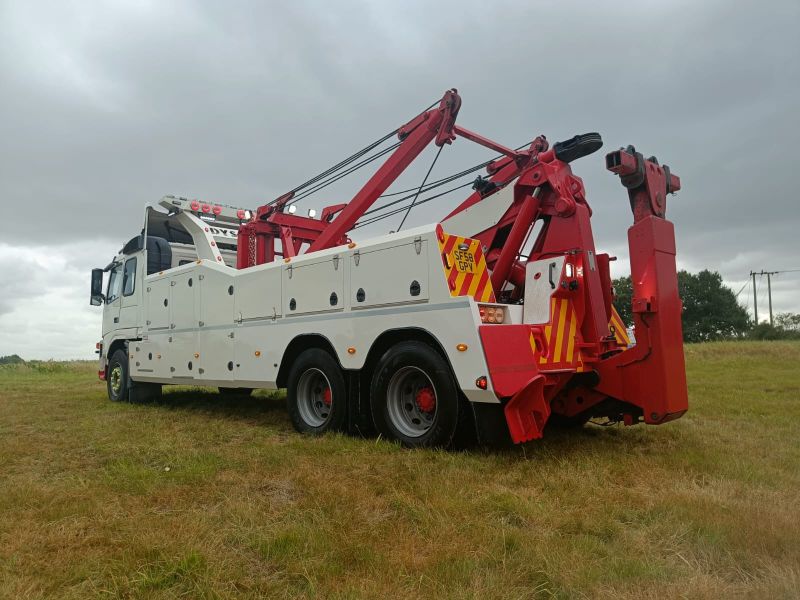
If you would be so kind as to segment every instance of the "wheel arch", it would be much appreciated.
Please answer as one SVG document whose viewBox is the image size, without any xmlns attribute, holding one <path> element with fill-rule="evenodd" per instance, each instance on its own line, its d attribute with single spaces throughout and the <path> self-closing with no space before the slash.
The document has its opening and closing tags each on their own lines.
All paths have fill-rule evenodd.
<svg viewBox="0 0 800 600">
<path fill-rule="evenodd" d="M 457 383 L 453 366 L 442 345 L 434 335 L 426 329 L 417 327 L 404 327 L 384 331 L 373 341 L 361 370 L 362 378 L 367 378 L 363 383 L 368 385 L 375 367 L 383 356 L 390 348 L 398 343 L 406 341 L 416 341 L 424 343 L 430 346 L 439 353 L 446 362 L 454 379 Z"/>
<path fill-rule="evenodd" d="M 306 350 L 313 348 L 319 348 L 329 353 L 336 361 L 340 368 L 342 368 L 339 358 L 332 344 L 328 338 L 321 334 L 305 334 L 299 335 L 292 339 L 284 351 L 280 364 L 276 380 L 277 387 L 281 388 L 286 387 L 287 381 L 292 364 L 300 354 Z"/>
<path fill-rule="evenodd" d="M 124 338 L 116 338 L 111 341 L 106 352 L 105 359 L 105 363 L 106 377 L 108 374 L 108 365 L 114 353 L 118 350 L 124 350 L 127 355 L 127 350 L 128 344 L 131 340 Z"/>
</svg>

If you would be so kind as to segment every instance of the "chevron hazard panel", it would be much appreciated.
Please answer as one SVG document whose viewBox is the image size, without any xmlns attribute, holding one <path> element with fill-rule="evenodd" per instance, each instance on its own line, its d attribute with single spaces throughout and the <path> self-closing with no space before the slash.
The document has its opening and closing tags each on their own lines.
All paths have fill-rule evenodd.
<svg viewBox="0 0 800 600">
<path fill-rule="evenodd" d="M 451 296 L 472 296 L 476 301 L 485 302 L 495 302 L 495 297 L 484 255 L 479 241 L 445 233 L 440 224 L 437 228 L 437 239 Z"/>
</svg>

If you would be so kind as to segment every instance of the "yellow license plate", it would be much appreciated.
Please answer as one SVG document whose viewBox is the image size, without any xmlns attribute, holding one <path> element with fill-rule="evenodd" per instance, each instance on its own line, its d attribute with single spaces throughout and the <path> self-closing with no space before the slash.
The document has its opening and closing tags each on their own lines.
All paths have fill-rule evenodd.
<svg viewBox="0 0 800 600">
<path fill-rule="evenodd" d="M 468 250 L 455 249 L 451 253 L 453 263 L 457 271 L 463 273 L 475 273 L 476 263 L 475 254 Z"/>
</svg>

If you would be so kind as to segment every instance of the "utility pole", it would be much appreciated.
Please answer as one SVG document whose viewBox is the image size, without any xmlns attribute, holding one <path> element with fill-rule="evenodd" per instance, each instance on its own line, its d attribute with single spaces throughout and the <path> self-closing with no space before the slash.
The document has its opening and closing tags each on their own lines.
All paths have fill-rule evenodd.
<svg viewBox="0 0 800 600">
<path fill-rule="evenodd" d="M 763 271 L 757 272 L 751 271 L 750 275 L 751 275 L 753 283 L 754 309 L 755 324 L 758 325 L 757 295 L 756 290 L 756 275 L 767 275 L 768 293 L 769 318 L 770 326 L 774 326 L 773 317 L 771 289 L 771 276 L 781 272 L 769 272 L 761 270 Z"/>
<path fill-rule="evenodd" d="M 769 312 L 770 322 L 770 326 L 773 326 L 773 311 L 772 307 L 771 286 L 771 275 L 777 274 L 780 272 L 762 272 L 762 273 L 767 275 L 768 290 Z"/>
</svg>

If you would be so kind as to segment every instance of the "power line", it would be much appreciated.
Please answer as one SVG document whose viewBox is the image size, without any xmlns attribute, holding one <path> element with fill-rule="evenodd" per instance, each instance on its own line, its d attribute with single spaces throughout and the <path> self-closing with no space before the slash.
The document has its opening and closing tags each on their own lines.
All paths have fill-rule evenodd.
<svg viewBox="0 0 800 600">
<path fill-rule="evenodd" d="M 749 279 L 735 295 L 735 298 L 739 299 L 738 298 L 739 296 L 742 292 L 750 283 Z"/>
</svg>

